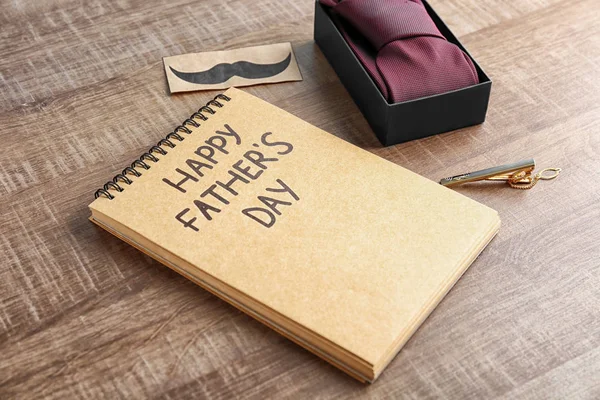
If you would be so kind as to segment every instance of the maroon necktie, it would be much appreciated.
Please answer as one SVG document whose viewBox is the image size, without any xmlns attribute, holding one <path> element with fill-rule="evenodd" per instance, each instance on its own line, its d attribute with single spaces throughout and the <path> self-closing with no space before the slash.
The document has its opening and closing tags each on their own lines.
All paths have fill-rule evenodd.
<svg viewBox="0 0 600 400">
<path fill-rule="evenodd" d="M 478 83 L 477 72 L 470 58 L 456 45 L 447 41 L 434 24 L 420 0 L 318 0 L 325 6 L 330 7 L 335 22 L 353 51 L 374 80 L 384 96 L 391 104 L 437 94 L 470 86 Z"/>
</svg>

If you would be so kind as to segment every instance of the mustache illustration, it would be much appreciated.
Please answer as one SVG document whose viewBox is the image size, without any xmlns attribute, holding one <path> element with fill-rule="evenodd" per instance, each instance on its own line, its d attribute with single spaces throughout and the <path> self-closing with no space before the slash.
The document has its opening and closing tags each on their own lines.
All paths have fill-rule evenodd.
<svg viewBox="0 0 600 400">
<path fill-rule="evenodd" d="M 179 78 L 187 82 L 198 84 L 217 84 L 225 82 L 234 76 L 237 76 L 249 79 L 257 79 L 269 77 L 276 75 L 282 72 L 289 66 L 291 59 L 291 53 L 283 60 L 273 64 L 260 64 L 244 61 L 240 61 L 233 63 L 224 63 L 218 64 L 208 70 L 199 72 L 181 72 L 169 67 L 172 72 Z"/>
</svg>

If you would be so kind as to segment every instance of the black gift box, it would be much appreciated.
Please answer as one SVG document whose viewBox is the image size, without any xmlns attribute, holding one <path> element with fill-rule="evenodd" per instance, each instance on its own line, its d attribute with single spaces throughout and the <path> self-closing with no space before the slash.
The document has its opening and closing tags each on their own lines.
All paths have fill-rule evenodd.
<svg viewBox="0 0 600 400">
<path fill-rule="evenodd" d="M 489 78 L 430 6 L 423 0 L 427 11 L 437 27 L 447 40 L 459 46 L 471 59 L 477 70 L 480 84 L 441 94 L 393 104 L 389 104 L 346 42 L 330 17 L 327 10 L 317 2 L 315 9 L 314 38 L 317 43 L 383 145 L 387 146 L 481 123 L 485 120 L 492 83 Z"/>
</svg>

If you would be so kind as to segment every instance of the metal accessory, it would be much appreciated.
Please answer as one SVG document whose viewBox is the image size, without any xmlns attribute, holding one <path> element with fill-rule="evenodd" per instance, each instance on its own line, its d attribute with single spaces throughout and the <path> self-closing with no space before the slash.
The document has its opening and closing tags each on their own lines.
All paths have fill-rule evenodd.
<svg viewBox="0 0 600 400">
<path fill-rule="evenodd" d="M 561 168 L 546 168 L 535 174 L 533 174 L 535 167 L 535 163 L 534 159 L 529 159 L 520 162 L 499 166 L 477 171 L 458 175 L 440 180 L 441 185 L 449 187 L 465 183 L 485 180 L 490 181 L 504 181 L 513 188 L 522 190 L 529 189 L 536 185 L 539 180 L 550 180 L 556 178 L 561 171 Z"/>
</svg>

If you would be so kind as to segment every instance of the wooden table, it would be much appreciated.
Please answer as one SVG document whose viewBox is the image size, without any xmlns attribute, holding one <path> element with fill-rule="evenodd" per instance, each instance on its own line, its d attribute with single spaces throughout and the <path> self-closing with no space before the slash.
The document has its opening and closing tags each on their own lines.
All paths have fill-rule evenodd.
<svg viewBox="0 0 600 400">
<path fill-rule="evenodd" d="M 285 396 L 296 398 L 367 397 L 414 398 L 600 398 L 600 2 L 544 0 L 434 0 L 430 1 L 494 81 L 487 121 L 479 126 L 383 149 L 312 39 L 313 2 L 267 0 L 207 1 L 12 1 L 0 6 L 0 222 L 0 398 L 141 398 L 215 398 Z M 361 384 L 117 239 L 96 228 L 87 219 L 94 190 L 217 92 L 168 95 L 161 58 L 170 55 L 281 42 L 292 41 L 305 81 L 244 89 L 338 136 L 432 179 L 532 157 L 540 167 L 562 166 L 562 176 L 524 192 L 497 183 L 466 186 L 459 191 L 498 210 L 504 223 L 499 234 L 373 386 Z"/>
</svg>

